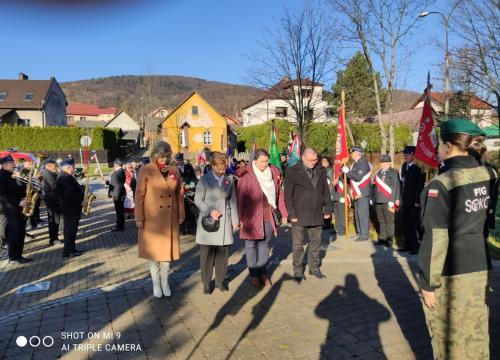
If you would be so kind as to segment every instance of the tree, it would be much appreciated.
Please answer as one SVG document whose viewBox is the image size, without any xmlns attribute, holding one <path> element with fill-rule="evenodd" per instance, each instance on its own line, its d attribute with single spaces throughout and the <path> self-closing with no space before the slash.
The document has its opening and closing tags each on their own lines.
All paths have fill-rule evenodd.
<svg viewBox="0 0 500 360">
<path fill-rule="evenodd" d="M 361 52 L 356 52 L 347 64 L 345 69 L 337 72 L 337 76 L 336 83 L 332 86 L 334 103 L 340 107 L 340 99 L 342 90 L 345 90 L 345 95 L 346 111 L 350 114 L 356 117 L 363 118 L 377 113 L 377 106 L 376 99 L 374 95 L 373 77 L 366 59 Z M 377 80 L 377 88 L 381 89 L 380 73 L 375 73 Z M 382 104 L 385 98 L 382 91 L 381 98 Z"/>
<path fill-rule="evenodd" d="M 390 154 L 394 155 L 395 146 L 393 114 L 393 92 L 395 88 L 397 69 L 397 58 L 400 54 L 403 42 L 416 26 L 419 14 L 435 1 L 431 0 L 331 0 L 336 17 L 339 21 L 345 34 L 344 42 L 357 43 L 361 48 L 370 69 L 376 98 L 382 140 L 381 153 L 386 151 L 385 129 L 381 119 L 381 103 L 378 84 L 374 66 L 375 60 L 381 67 L 387 95 L 386 106 L 389 116 L 389 144 Z"/>
<path fill-rule="evenodd" d="M 332 50 L 330 38 L 331 32 L 322 13 L 311 5 L 307 5 L 294 13 L 285 8 L 277 22 L 277 29 L 266 29 L 263 41 L 260 45 L 260 52 L 252 57 L 254 67 L 249 70 L 249 76 L 254 85 L 267 90 L 267 96 L 283 98 L 295 113 L 297 125 L 302 137 L 305 137 L 310 123 L 314 120 L 315 115 L 311 111 L 322 98 L 314 95 L 313 89 L 317 84 L 325 82 L 330 71 Z"/>
<path fill-rule="evenodd" d="M 464 42 L 452 50 L 452 63 L 451 68 L 455 75 L 455 81 L 462 82 L 462 87 L 474 86 L 476 90 L 486 98 L 492 95 L 496 101 L 496 110 L 500 120 L 500 42 L 499 38 L 500 30 L 500 3 L 496 0 L 471 0 L 460 3 L 459 14 L 456 18 L 456 33 Z"/>
</svg>

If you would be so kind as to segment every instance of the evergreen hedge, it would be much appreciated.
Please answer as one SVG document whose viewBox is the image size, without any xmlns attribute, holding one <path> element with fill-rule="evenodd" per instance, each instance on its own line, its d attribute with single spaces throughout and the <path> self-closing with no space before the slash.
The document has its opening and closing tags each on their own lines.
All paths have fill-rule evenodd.
<svg viewBox="0 0 500 360">
<path fill-rule="evenodd" d="M 320 153 L 333 153 L 335 147 L 337 130 L 337 126 L 333 124 L 320 124 L 314 123 L 309 125 L 308 131 L 306 137 L 303 141 L 305 145 L 315 148 Z M 257 147 L 269 148 L 270 136 L 272 121 L 269 121 L 263 124 L 247 127 L 239 129 L 240 135 L 238 138 L 238 151 L 250 151 L 252 139 L 255 139 Z M 378 124 L 366 124 L 349 124 L 356 144 L 360 144 L 362 140 L 366 140 L 367 144 L 365 151 L 370 152 L 379 152 L 381 144 L 380 128 Z M 288 145 L 290 131 L 296 131 L 296 127 L 286 120 L 276 119 L 275 124 L 278 130 L 278 147 L 281 153 Z M 394 133 L 396 152 L 402 151 L 404 146 L 413 143 L 411 129 L 405 125 L 396 125 Z M 348 147 L 352 146 L 349 135 L 347 135 Z"/>
<path fill-rule="evenodd" d="M 11 126 L 5 125 L 0 128 L 0 150 L 4 150 L 11 147 L 15 147 L 20 151 L 27 151 L 31 152 L 40 151 L 63 151 L 76 150 L 80 148 L 80 139 L 83 135 L 87 135 L 91 137 L 92 141 L 90 148 L 93 150 L 111 150 L 116 151 L 118 147 L 119 134 L 119 130 L 99 127 L 92 129 L 73 127 L 33 127 Z"/>
</svg>

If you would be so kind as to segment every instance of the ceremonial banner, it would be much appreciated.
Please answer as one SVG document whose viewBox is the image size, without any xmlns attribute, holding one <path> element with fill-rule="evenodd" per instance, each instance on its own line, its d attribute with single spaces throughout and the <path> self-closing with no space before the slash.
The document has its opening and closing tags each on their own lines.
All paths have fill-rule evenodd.
<svg viewBox="0 0 500 360">
<path fill-rule="evenodd" d="M 438 142 L 436 136 L 432 114 L 432 110 L 429 96 L 426 95 L 423 108 L 422 115 L 420 122 L 419 133 L 416 146 L 415 157 L 416 159 L 429 166 L 434 168 L 438 168 L 437 151 Z"/>
<path fill-rule="evenodd" d="M 289 154 L 288 167 L 290 167 L 297 163 L 300 159 L 301 153 L 300 155 L 300 151 L 301 143 L 300 138 L 297 133 L 293 136 L 293 140 L 292 143 L 290 147 Z"/>
<path fill-rule="evenodd" d="M 282 172 L 279 151 L 277 145 L 277 130 L 274 124 L 275 123 L 273 123 L 271 131 L 271 137 L 269 151 L 270 156 L 269 161 L 270 164 L 278 168 L 281 174 Z"/>
<path fill-rule="evenodd" d="M 346 164 L 349 158 L 347 145 L 346 138 L 345 124 L 344 113 L 344 105 L 341 106 L 339 110 L 339 115 L 337 131 L 336 147 L 334 161 L 334 179 L 338 179 L 340 175 L 340 171 L 343 164 Z"/>
</svg>

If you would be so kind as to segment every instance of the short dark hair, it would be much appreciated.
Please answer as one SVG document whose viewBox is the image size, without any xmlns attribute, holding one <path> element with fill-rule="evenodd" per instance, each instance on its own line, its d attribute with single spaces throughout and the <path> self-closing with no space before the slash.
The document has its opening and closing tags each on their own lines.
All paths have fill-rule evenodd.
<svg viewBox="0 0 500 360">
<path fill-rule="evenodd" d="M 257 160 L 260 156 L 264 156 L 268 158 L 270 157 L 270 155 L 268 151 L 262 148 L 255 150 L 254 159 Z"/>
</svg>

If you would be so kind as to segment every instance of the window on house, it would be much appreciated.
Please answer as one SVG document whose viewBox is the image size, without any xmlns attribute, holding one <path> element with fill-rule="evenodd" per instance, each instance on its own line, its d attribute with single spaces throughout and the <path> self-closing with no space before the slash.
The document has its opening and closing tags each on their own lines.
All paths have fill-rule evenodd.
<svg viewBox="0 0 500 360">
<path fill-rule="evenodd" d="M 5 91 L 0 91 L 0 102 L 5 100 L 6 96 L 7 96 L 7 92 Z"/>
<path fill-rule="evenodd" d="M 325 114 L 327 118 L 331 118 L 335 117 L 336 113 L 335 115 L 335 111 L 332 107 L 329 107 L 325 108 Z"/>
<path fill-rule="evenodd" d="M 249 114 L 247 116 L 247 123 L 250 124 L 252 120 L 252 116 L 253 115 Z"/>
<path fill-rule="evenodd" d="M 224 143 L 224 135 L 221 135 L 221 149 L 224 149 L 225 148 Z"/>
<path fill-rule="evenodd" d="M 86 121 L 86 117 L 81 116 L 80 119 L 80 121 Z"/>
<path fill-rule="evenodd" d="M 71 121 L 70 122 L 74 121 L 74 116 L 67 116 L 67 121 Z"/>
<path fill-rule="evenodd" d="M 30 119 L 18 119 L 17 122 L 18 126 L 22 126 L 29 127 L 30 125 Z"/>
<path fill-rule="evenodd" d="M 302 98 L 306 98 L 311 97 L 312 94 L 312 90 L 310 89 L 301 89 Z"/>
<path fill-rule="evenodd" d="M 164 111 L 160 111 L 160 117 L 164 117 Z"/>
<path fill-rule="evenodd" d="M 286 118 L 287 116 L 287 107 L 276 107 L 275 110 L 275 116 L 279 118 Z"/>
<path fill-rule="evenodd" d="M 24 97 L 24 101 L 30 101 L 32 100 L 34 95 L 33 91 L 29 91 L 31 92 L 27 92 Z"/>
<path fill-rule="evenodd" d="M 304 119 L 307 121 L 312 121 L 314 116 L 314 110 L 309 108 L 304 110 Z"/>
<path fill-rule="evenodd" d="M 179 142 L 182 148 L 187 147 L 187 133 L 186 128 L 182 128 L 180 132 L 180 140 Z"/>
<path fill-rule="evenodd" d="M 198 106 L 192 106 L 192 115 L 198 115 Z"/>
<path fill-rule="evenodd" d="M 209 130 L 205 130 L 207 131 L 204 131 L 203 136 L 204 141 L 204 145 L 211 145 L 212 142 L 211 133 Z"/>
</svg>

